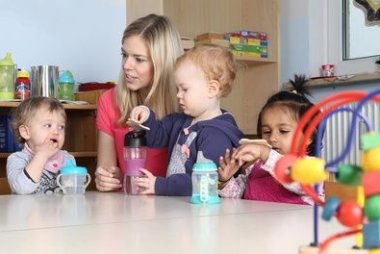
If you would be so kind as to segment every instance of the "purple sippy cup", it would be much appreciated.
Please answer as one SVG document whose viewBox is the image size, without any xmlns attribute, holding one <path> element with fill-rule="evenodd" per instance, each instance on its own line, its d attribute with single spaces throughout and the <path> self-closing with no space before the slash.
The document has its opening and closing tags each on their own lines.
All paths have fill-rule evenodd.
<svg viewBox="0 0 380 254">
<path fill-rule="evenodd" d="M 140 168 L 144 168 L 147 154 L 146 140 L 145 135 L 145 130 L 140 129 L 136 129 L 129 132 L 125 135 L 124 142 L 124 147 L 123 151 L 124 155 L 124 159 L 126 164 L 126 169 L 123 180 L 123 187 L 124 193 L 134 195 L 138 194 L 138 187 L 134 183 L 134 179 L 143 176 L 143 174 L 140 170 Z"/>
</svg>

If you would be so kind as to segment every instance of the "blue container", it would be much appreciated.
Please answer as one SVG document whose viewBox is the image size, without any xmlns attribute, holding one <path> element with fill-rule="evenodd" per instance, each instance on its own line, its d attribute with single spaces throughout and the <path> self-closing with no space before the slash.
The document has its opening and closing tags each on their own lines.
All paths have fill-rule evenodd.
<svg viewBox="0 0 380 254">
<path fill-rule="evenodd" d="M 220 203 L 220 199 L 218 195 L 218 186 L 217 188 L 218 180 L 218 176 L 216 164 L 212 161 L 205 158 L 203 155 L 202 151 L 198 151 L 197 158 L 197 162 L 193 165 L 192 180 L 192 196 L 190 202 L 194 204 L 216 204 Z"/>
<path fill-rule="evenodd" d="M 12 129 L 11 124 L 11 117 L 8 115 L 0 115 L 0 152 L 13 152 L 21 150 L 21 146 L 16 142 Z"/>
</svg>

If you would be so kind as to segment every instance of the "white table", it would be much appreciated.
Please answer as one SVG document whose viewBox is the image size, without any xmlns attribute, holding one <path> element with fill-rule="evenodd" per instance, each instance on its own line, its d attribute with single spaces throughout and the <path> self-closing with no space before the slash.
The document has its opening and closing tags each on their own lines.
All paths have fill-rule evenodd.
<svg viewBox="0 0 380 254">
<path fill-rule="evenodd" d="M 99 254 L 136 253 L 163 254 L 176 253 L 182 254 L 207 253 L 225 253 L 296 254 L 300 245 L 306 245 L 312 241 L 312 207 L 306 206 L 241 200 L 223 199 L 221 204 L 205 206 L 190 204 L 188 197 L 132 196 L 116 193 L 87 192 L 84 196 L 8 195 L 0 196 L 0 253 L 46 253 L 59 254 L 86 253 Z M 338 223 L 322 223 L 321 238 L 338 231 Z"/>
</svg>

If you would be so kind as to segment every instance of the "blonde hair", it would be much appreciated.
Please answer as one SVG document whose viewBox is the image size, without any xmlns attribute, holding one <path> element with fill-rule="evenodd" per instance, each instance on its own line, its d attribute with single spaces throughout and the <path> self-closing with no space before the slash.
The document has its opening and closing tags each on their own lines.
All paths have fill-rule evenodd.
<svg viewBox="0 0 380 254">
<path fill-rule="evenodd" d="M 205 76 L 208 81 L 214 80 L 220 83 L 220 97 L 226 97 L 230 93 L 232 88 L 232 84 L 236 76 L 236 66 L 233 55 L 229 49 L 221 46 L 210 44 L 202 44 L 204 45 L 199 45 L 189 50 L 184 54 L 176 60 L 175 69 L 182 63 L 188 59 L 202 70 Z"/>
<path fill-rule="evenodd" d="M 63 117 L 66 123 L 66 114 L 65 110 L 63 106 L 57 99 L 53 98 L 39 96 L 37 97 L 32 97 L 26 100 L 21 102 L 17 108 L 13 112 L 12 122 L 12 126 L 13 132 L 18 142 L 24 144 L 26 141 L 21 136 L 19 132 L 19 127 L 28 123 L 35 115 L 37 111 L 41 109 L 43 106 L 47 108 L 49 112 L 54 112 L 59 114 Z"/>
<path fill-rule="evenodd" d="M 122 114 L 118 122 L 122 124 L 126 122 L 132 109 L 138 105 L 145 105 L 151 108 L 159 119 L 170 113 L 177 111 L 176 88 L 173 75 L 173 70 L 176 59 L 183 53 L 180 36 L 175 27 L 167 17 L 154 14 L 150 14 L 136 20 L 125 29 L 122 39 L 122 43 L 129 37 L 137 35 L 141 37 L 145 42 L 149 50 L 152 59 L 154 71 L 153 77 L 150 86 L 146 89 L 142 89 L 135 91 L 128 89 L 125 83 L 124 73 L 121 72 L 120 82 L 116 89 L 117 93 L 117 104 Z"/>
</svg>

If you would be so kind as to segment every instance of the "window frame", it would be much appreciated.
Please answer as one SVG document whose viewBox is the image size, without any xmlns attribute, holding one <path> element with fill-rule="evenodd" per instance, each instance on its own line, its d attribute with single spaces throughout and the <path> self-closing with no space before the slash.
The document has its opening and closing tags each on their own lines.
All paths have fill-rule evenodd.
<svg viewBox="0 0 380 254">
<path fill-rule="evenodd" d="M 344 75 L 364 73 L 370 73 L 375 72 L 376 68 L 375 62 L 378 60 L 379 56 L 361 58 L 346 60 L 343 61 L 343 51 L 344 47 L 343 42 L 343 0 L 339 1 L 335 1 L 329 0 L 325 6 L 327 15 L 327 25 L 325 29 L 325 33 L 327 40 L 327 57 L 328 63 L 332 63 L 336 65 L 336 75 Z"/>
</svg>

